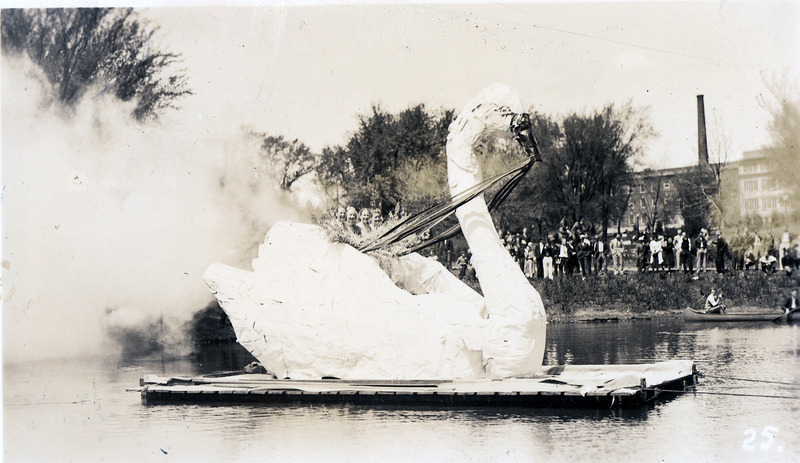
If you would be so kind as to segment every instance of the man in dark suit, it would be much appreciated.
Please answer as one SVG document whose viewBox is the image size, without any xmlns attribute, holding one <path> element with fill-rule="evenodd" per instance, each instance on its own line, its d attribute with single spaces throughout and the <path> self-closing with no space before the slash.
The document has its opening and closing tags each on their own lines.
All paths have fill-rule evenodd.
<svg viewBox="0 0 800 463">
<path fill-rule="evenodd" d="M 716 250 L 716 254 L 715 259 L 716 269 L 717 273 L 725 273 L 725 257 L 729 252 L 728 245 L 723 236 L 721 231 L 717 231 L 717 237 L 715 242 Z"/>
</svg>

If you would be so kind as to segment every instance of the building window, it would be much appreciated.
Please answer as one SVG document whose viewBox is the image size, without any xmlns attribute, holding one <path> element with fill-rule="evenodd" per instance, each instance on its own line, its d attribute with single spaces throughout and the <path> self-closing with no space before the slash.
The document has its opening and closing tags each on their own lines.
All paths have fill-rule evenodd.
<svg viewBox="0 0 800 463">
<path fill-rule="evenodd" d="M 663 187 L 665 190 L 670 189 L 670 183 L 669 181 L 665 181 L 663 185 Z"/>
<path fill-rule="evenodd" d="M 745 206 L 746 210 L 751 211 L 753 211 L 758 209 L 759 203 L 758 198 L 750 198 L 752 199 L 747 199 L 745 202 Z"/>
<path fill-rule="evenodd" d="M 768 210 L 773 209 L 777 209 L 777 202 L 776 198 L 772 197 L 773 198 L 765 198 L 764 203 L 764 208 Z"/>
<path fill-rule="evenodd" d="M 757 179 L 754 179 L 750 180 L 744 180 L 743 183 L 743 190 L 748 192 L 753 191 L 757 191 L 758 189 L 758 181 Z"/>
</svg>

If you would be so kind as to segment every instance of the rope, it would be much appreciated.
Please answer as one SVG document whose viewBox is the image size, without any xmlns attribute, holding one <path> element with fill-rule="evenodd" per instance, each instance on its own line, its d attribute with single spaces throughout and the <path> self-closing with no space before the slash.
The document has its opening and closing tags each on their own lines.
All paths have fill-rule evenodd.
<svg viewBox="0 0 800 463">
<path fill-rule="evenodd" d="M 684 393 L 688 392 L 698 394 L 728 396 L 748 397 L 763 398 L 791 399 L 796 400 L 800 399 L 800 397 L 794 396 L 787 396 L 771 395 L 757 394 L 735 393 L 720 392 L 704 391 L 690 391 L 665 389 L 651 388 L 646 388 L 649 390 L 656 390 L 661 392 L 680 393 Z"/>
<path fill-rule="evenodd" d="M 741 381 L 755 382 L 769 384 L 788 385 L 786 386 L 800 387 L 800 384 L 796 383 L 785 382 L 765 380 L 754 379 L 722 376 L 713 376 L 701 375 L 705 378 L 722 379 Z"/>
<path fill-rule="evenodd" d="M 422 211 L 407 218 L 384 233 L 373 242 L 365 245 L 358 250 L 366 253 L 394 243 L 413 235 L 429 229 L 444 220 L 459 207 L 510 176 L 510 178 L 491 199 L 488 206 L 490 210 L 499 205 L 508 195 L 535 163 L 535 159 L 530 159 L 505 172 L 484 181 L 446 200 L 440 202 Z M 407 250 L 406 253 L 413 252 L 436 243 L 457 234 L 460 230 L 460 223 L 436 236 Z"/>
<path fill-rule="evenodd" d="M 493 178 L 488 179 L 446 200 L 440 202 L 404 220 L 383 234 L 372 243 L 368 243 L 362 246 L 359 251 L 366 253 L 402 240 L 412 235 L 428 231 L 437 224 L 442 222 L 460 206 L 471 200 L 507 177 L 511 178 L 494 195 L 487 206 L 490 211 L 503 202 L 536 162 L 541 160 L 541 153 L 536 140 L 532 132 L 530 117 L 527 113 L 515 114 L 510 112 L 503 115 L 512 115 L 512 120 L 509 128 L 513 134 L 513 138 L 518 142 L 528 156 L 528 160 Z M 460 232 L 460 224 L 456 224 L 438 235 L 408 249 L 403 254 L 414 252 L 453 236 Z"/>
</svg>

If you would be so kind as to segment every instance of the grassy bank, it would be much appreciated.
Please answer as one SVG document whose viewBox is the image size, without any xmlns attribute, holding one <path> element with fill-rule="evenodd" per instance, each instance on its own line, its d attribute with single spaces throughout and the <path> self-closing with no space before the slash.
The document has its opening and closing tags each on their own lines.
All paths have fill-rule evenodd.
<svg viewBox="0 0 800 463">
<path fill-rule="evenodd" d="M 694 276 L 679 272 L 592 276 L 584 278 L 577 276 L 560 278 L 553 281 L 532 280 L 532 284 L 541 294 L 551 321 L 582 321 L 612 319 L 628 319 L 676 316 L 686 307 L 701 308 L 712 288 L 721 288 L 724 294 L 725 303 L 730 307 L 744 311 L 756 309 L 776 309 L 795 281 L 782 274 L 768 274 L 758 271 L 729 272 L 722 275 L 715 273 L 701 273 Z"/>
<path fill-rule="evenodd" d="M 738 271 L 720 275 L 714 272 L 708 272 L 692 275 L 681 272 L 627 273 L 622 275 L 576 276 L 557 277 L 554 281 L 533 279 L 531 283 L 541 296 L 551 322 L 591 321 L 637 319 L 678 316 L 685 307 L 701 308 L 712 288 L 722 288 L 725 305 L 739 311 L 776 310 L 789 288 L 798 283 L 796 279 L 788 277 L 782 273 L 768 274 L 758 271 Z M 480 291 L 477 282 L 466 282 L 473 288 Z"/>
</svg>

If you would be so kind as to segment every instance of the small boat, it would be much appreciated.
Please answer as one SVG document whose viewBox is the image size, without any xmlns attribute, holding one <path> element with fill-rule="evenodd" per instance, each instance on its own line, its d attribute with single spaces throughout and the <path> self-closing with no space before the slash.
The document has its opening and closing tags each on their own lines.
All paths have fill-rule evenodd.
<svg viewBox="0 0 800 463">
<path fill-rule="evenodd" d="M 728 313 L 724 314 L 700 312 L 687 307 L 683 312 L 684 321 L 691 322 L 747 322 L 772 321 L 779 318 L 781 314 L 775 311 L 762 313 Z"/>
</svg>

